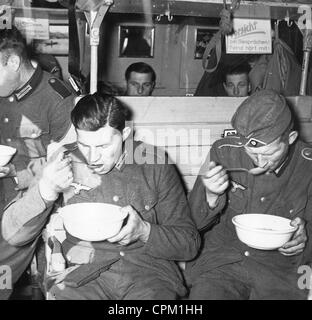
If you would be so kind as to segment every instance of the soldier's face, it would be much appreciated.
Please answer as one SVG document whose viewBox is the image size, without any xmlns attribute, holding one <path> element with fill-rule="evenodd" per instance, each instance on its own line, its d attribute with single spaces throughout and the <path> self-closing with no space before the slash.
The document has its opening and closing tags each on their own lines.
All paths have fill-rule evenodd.
<svg viewBox="0 0 312 320">
<path fill-rule="evenodd" d="M 287 157 L 290 145 L 296 140 L 297 136 L 297 132 L 293 130 L 288 137 L 280 137 L 278 138 L 268 145 L 260 147 L 249 147 L 245 146 L 245 150 L 247 154 L 252 160 L 255 166 L 267 168 L 264 172 L 272 172 L 278 168 L 284 162 Z"/>
<path fill-rule="evenodd" d="M 6 97 L 10 95 L 18 88 L 19 84 L 18 74 L 14 68 L 14 67 L 11 62 L 7 59 L 3 59 L 3 53 L 0 52 L 0 97 Z"/>
<path fill-rule="evenodd" d="M 129 78 L 127 82 L 127 95 L 130 96 L 149 96 L 151 95 L 154 88 L 154 83 L 152 80 L 152 75 L 149 73 L 143 73 L 131 72 Z"/>
<path fill-rule="evenodd" d="M 105 174 L 112 170 L 119 159 L 122 153 L 123 136 L 119 131 L 107 125 L 107 126 L 101 128 L 96 131 L 88 131 L 77 129 L 77 138 L 78 148 L 85 158 L 88 165 L 95 173 L 100 174 Z"/>
<path fill-rule="evenodd" d="M 253 162 L 255 166 L 260 167 L 265 167 L 268 169 L 265 171 L 274 171 L 278 166 L 282 162 L 286 155 L 288 150 L 288 145 L 284 142 L 280 142 L 279 139 L 268 145 L 261 147 L 255 148 L 249 147 L 245 147 L 246 152 Z"/>
<path fill-rule="evenodd" d="M 235 74 L 227 75 L 226 77 L 226 81 L 224 84 L 224 88 L 228 96 L 233 97 L 243 97 L 247 96 L 249 91 L 250 91 L 250 86 L 249 82 L 248 75 L 244 73 L 240 74 Z"/>
</svg>

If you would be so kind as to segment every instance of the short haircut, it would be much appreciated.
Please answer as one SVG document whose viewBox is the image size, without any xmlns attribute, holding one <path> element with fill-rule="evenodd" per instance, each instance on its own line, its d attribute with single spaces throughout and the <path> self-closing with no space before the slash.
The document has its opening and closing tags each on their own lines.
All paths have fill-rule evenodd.
<svg viewBox="0 0 312 320">
<path fill-rule="evenodd" d="M 102 95 L 109 95 L 116 96 L 121 95 L 123 94 L 123 90 L 117 86 L 110 82 L 109 82 L 101 80 L 97 82 L 97 91 Z"/>
<path fill-rule="evenodd" d="M 1 61 L 3 65 L 6 65 L 9 57 L 11 54 L 15 54 L 20 57 L 23 62 L 29 60 L 29 56 L 28 55 L 26 42 L 24 38 L 18 29 L 14 26 L 13 25 L 11 29 L 0 29 L 0 51 L 2 55 L 2 61 Z"/>
<path fill-rule="evenodd" d="M 156 80 L 156 74 L 153 68 L 149 65 L 143 62 L 132 63 L 126 70 L 125 75 L 126 80 L 128 81 L 130 77 L 131 72 L 144 73 L 150 73 L 152 76 L 152 82 L 155 82 Z"/>
<path fill-rule="evenodd" d="M 230 67 L 225 71 L 224 76 L 223 82 L 226 82 L 226 78 L 228 75 L 232 75 L 245 74 L 248 76 L 249 73 L 251 69 L 248 63 L 244 63 L 234 67 Z"/>
<path fill-rule="evenodd" d="M 130 119 L 130 112 L 124 104 L 114 97 L 110 95 L 102 95 L 97 92 L 96 93 L 87 95 L 80 99 L 71 113 L 71 119 L 74 126 L 77 129 L 88 131 L 95 131 L 99 129 L 108 125 L 117 130 L 121 132 L 125 127 L 125 122 Z"/>
</svg>

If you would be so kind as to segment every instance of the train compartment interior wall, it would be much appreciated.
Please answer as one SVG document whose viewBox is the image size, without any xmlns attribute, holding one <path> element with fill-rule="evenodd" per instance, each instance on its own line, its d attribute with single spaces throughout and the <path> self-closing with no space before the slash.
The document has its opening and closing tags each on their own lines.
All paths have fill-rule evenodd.
<svg viewBox="0 0 312 320">
<path fill-rule="evenodd" d="M 157 21 L 157 16 L 151 16 L 119 14 L 108 14 L 103 21 L 101 29 L 101 41 L 99 49 L 99 79 L 109 81 L 120 87 L 125 87 L 124 73 L 129 64 L 139 61 L 143 61 L 151 65 L 154 69 L 157 75 L 156 87 L 153 94 L 156 96 L 185 96 L 194 93 L 203 72 L 201 59 L 195 59 L 196 37 L 197 29 L 207 29 L 212 32 L 218 30 L 218 19 L 210 18 L 174 17 L 170 23 L 165 16 L 161 17 L 160 21 Z M 154 50 L 153 57 L 149 58 L 131 57 L 119 57 L 119 26 L 134 26 L 136 25 L 143 26 L 150 26 L 154 27 Z"/>
</svg>

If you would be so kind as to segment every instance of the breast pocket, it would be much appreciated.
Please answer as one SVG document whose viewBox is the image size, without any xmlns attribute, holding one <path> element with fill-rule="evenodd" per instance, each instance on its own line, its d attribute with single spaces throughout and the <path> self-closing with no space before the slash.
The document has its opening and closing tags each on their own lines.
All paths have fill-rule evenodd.
<svg viewBox="0 0 312 320">
<path fill-rule="evenodd" d="M 300 199 L 299 197 L 296 201 L 292 201 L 287 199 L 283 199 L 282 201 L 276 201 L 275 205 L 272 209 L 270 213 L 275 215 L 282 216 L 286 218 L 293 219 L 296 217 L 303 217 L 304 219 L 304 213 L 306 205 L 306 203 L 305 199 Z"/>
<path fill-rule="evenodd" d="M 26 123 L 20 125 L 16 127 L 15 132 L 15 139 L 18 146 L 19 153 L 30 157 L 31 158 L 46 157 L 46 146 L 44 142 L 44 137 L 47 137 L 49 131 L 47 127 L 42 125 L 41 123 L 37 123 L 30 122 Z"/>
<path fill-rule="evenodd" d="M 129 200 L 130 205 L 140 214 L 143 219 L 149 222 L 156 223 L 157 223 L 157 218 L 156 214 L 155 207 L 158 201 L 158 199 L 155 193 L 151 192 L 142 191 L 140 192 L 134 192 Z"/>
<path fill-rule="evenodd" d="M 236 213 L 240 214 L 244 212 L 245 207 L 246 203 L 246 197 L 245 193 L 248 191 L 235 188 L 234 187 L 229 191 L 228 196 L 228 207 L 232 209 Z"/>
</svg>

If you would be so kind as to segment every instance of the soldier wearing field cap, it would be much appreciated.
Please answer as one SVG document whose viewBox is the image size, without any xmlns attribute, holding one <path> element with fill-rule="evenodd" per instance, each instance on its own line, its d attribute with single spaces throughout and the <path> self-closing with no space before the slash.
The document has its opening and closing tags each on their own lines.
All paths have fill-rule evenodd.
<svg viewBox="0 0 312 320">
<path fill-rule="evenodd" d="M 191 284 L 190 299 L 307 299 L 307 290 L 299 287 L 297 282 L 300 275 L 297 268 L 301 265 L 308 265 L 312 259 L 310 235 L 312 231 L 311 225 L 312 209 L 312 149 L 298 138 L 298 132 L 294 130 L 294 121 L 290 110 L 284 97 L 272 90 L 262 90 L 248 97 L 238 108 L 232 119 L 232 126 L 237 132 L 236 136 L 226 137 L 215 142 L 200 172 L 189 198 L 192 214 L 199 230 L 203 232 L 204 246 L 198 258 L 193 262 L 187 264 L 186 275 Z M 258 213 L 276 215 L 290 219 L 296 230 L 291 239 L 280 248 L 270 251 L 251 248 L 238 239 L 231 219 L 237 214 Z M 227 171 L 226 168 L 245 168 L 252 171 Z"/>
</svg>

